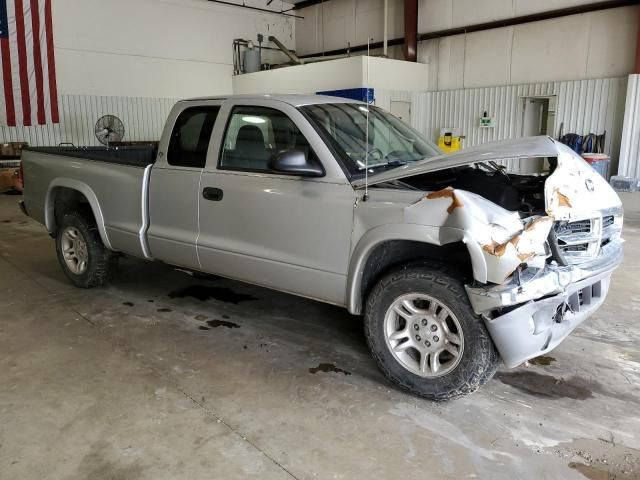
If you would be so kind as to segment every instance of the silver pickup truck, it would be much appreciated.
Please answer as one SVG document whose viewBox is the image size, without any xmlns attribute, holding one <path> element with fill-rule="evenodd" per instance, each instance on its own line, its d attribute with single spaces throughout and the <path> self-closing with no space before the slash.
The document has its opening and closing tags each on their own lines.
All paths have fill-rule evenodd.
<svg viewBox="0 0 640 480">
<path fill-rule="evenodd" d="M 45 225 L 55 242 L 60 265 L 73 284 L 84 288 L 102 285 L 118 257 L 124 254 L 235 279 L 345 307 L 353 314 L 364 315 L 365 334 L 373 356 L 384 374 L 398 386 L 427 398 L 444 400 L 470 393 L 490 379 L 501 361 L 510 368 L 551 350 L 604 302 L 612 272 L 622 261 L 622 212 L 620 199 L 601 176 L 570 149 L 545 136 L 488 144 L 447 155 L 392 115 L 366 104 L 331 97 L 267 95 L 196 99 L 178 102 L 170 113 L 157 151 L 150 148 L 30 148 L 23 153 L 24 212 Z M 512 175 L 495 162 L 505 159 L 545 162 L 548 172 L 541 175 Z"/>
</svg>

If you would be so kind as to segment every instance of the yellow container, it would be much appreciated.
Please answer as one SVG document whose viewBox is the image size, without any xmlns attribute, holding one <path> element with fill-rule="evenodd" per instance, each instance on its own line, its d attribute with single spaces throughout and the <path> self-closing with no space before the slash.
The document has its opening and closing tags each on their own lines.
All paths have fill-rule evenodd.
<svg viewBox="0 0 640 480">
<path fill-rule="evenodd" d="M 441 150 L 446 153 L 454 152 L 460 150 L 461 146 L 461 140 L 459 136 L 454 136 L 451 134 L 444 134 L 439 137 L 438 141 L 438 145 Z"/>
</svg>

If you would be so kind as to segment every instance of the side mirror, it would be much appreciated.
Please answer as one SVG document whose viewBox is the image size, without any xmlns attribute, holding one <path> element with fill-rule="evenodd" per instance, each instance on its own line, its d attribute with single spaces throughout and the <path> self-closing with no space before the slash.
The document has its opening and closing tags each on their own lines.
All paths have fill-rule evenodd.
<svg viewBox="0 0 640 480">
<path fill-rule="evenodd" d="M 324 175 L 324 170 L 319 162 L 309 159 L 305 153 L 301 150 L 293 149 L 279 151 L 271 157 L 268 166 L 273 171 L 284 174 L 295 175 L 309 177 L 320 177 Z"/>
</svg>

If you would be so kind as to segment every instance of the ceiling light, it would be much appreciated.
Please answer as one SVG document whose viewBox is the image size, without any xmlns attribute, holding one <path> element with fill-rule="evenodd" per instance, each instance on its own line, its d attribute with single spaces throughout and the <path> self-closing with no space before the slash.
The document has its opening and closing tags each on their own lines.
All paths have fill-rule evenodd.
<svg viewBox="0 0 640 480">
<path fill-rule="evenodd" d="M 244 116 L 243 115 L 242 120 L 247 123 L 258 124 L 262 124 L 266 123 L 266 120 L 262 118 L 253 116 Z"/>
</svg>

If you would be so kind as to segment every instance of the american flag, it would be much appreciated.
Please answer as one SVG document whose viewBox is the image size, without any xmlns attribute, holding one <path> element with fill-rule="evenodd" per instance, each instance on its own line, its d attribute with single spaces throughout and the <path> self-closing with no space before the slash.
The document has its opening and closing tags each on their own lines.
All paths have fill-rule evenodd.
<svg viewBox="0 0 640 480">
<path fill-rule="evenodd" d="M 0 84 L 0 125 L 11 126 L 28 126 L 59 122 L 58 104 L 53 43 L 51 0 L 0 0 L 0 64 L 2 68 L 2 78 Z"/>
</svg>

